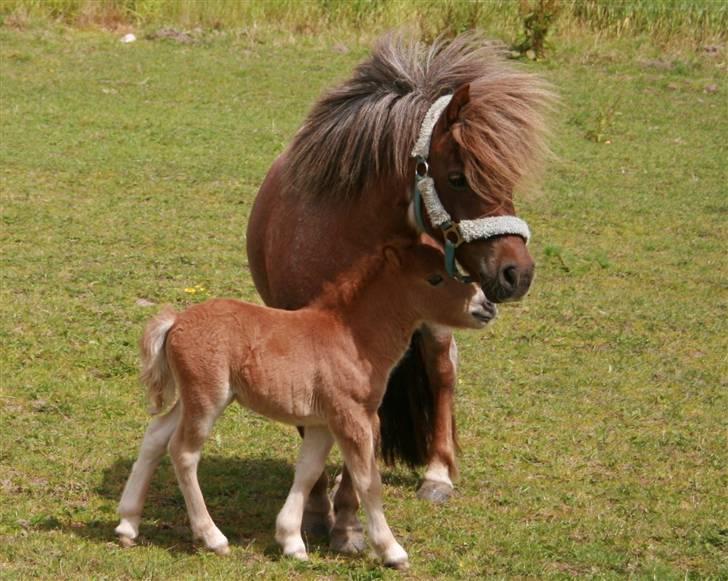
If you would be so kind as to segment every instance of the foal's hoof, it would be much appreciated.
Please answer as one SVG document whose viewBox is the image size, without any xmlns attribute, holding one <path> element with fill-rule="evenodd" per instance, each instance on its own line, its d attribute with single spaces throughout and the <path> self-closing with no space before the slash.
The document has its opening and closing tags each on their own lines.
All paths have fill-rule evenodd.
<svg viewBox="0 0 728 581">
<path fill-rule="evenodd" d="M 452 486 L 443 482 L 429 480 L 425 480 L 417 492 L 417 498 L 435 503 L 445 503 L 452 495 L 454 490 Z"/>
<path fill-rule="evenodd" d="M 198 543 L 204 546 L 205 550 L 215 553 L 216 555 L 223 556 L 228 555 L 230 552 L 228 540 L 226 537 L 218 528 L 214 526 L 201 533 L 193 534 L 193 540 Z"/>
<path fill-rule="evenodd" d="M 130 548 L 136 545 L 136 542 L 132 538 L 125 536 L 118 536 L 118 540 L 119 544 L 122 548 Z"/>
<path fill-rule="evenodd" d="M 315 539 L 320 539 L 328 537 L 334 522 L 333 516 L 330 512 L 326 513 L 320 512 L 305 511 L 302 520 L 301 530 L 307 537 Z"/>
<path fill-rule="evenodd" d="M 284 557 L 300 561 L 307 561 L 309 560 L 307 552 L 303 550 L 293 552 L 289 553 L 284 553 Z"/>
<path fill-rule="evenodd" d="M 132 547 L 136 544 L 134 540 L 138 535 L 139 517 L 130 517 L 126 518 L 122 518 L 120 523 L 115 529 L 115 534 L 117 535 L 120 546 L 124 548 L 128 548 Z"/>
<path fill-rule="evenodd" d="M 345 528 L 343 529 L 335 529 L 331 531 L 330 545 L 329 546 L 332 551 L 344 554 L 353 555 L 359 554 L 365 551 L 366 547 L 366 543 L 362 528 Z"/>
<path fill-rule="evenodd" d="M 399 544 L 396 544 L 388 549 L 382 557 L 384 565 L 387 567 L 399 570 L 405 570 L 409 568 L 408 556 L 406 552 Z"/>
<path fill-rule="evenodd" d="M 224 544 L 216 547 L 210 547 L 209 550 L 219 556 L 225 556 L 230 554 L 230 549 L 228 544 Z"/>
<path fill-rule="evenodd" d="M 410 566 L 409 561 L 406 559 L 402 561 L 393 561 L 384 563 L 385 567 L 386 567 L 401 571 L 408 570 Z"/>
</svg>

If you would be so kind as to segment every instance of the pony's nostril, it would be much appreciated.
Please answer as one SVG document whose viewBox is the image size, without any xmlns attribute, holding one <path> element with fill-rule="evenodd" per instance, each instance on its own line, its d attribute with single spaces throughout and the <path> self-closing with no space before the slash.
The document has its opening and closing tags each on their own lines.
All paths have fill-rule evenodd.
<svg viewBox="0 0 728 581">
<path fill-rule="evenodd" d="M 501 269 L 501 284 L 509 290 L 515 289 L 518 285 L 518 280 L 519 276 L 517 267 L 514 265 L 508 265 Z"/>
</svg>

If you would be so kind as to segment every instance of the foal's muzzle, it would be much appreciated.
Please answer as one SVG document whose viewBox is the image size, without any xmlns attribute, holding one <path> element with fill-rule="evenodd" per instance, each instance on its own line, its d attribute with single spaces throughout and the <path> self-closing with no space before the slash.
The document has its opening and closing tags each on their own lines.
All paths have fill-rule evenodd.
<svg viewBox="0 0 728 581">
<path fill-rule="evenodd" d="M 470 315 L 475 319 L 477 326 L 482 327 L 494 319 L 497 315 L 497 308 L 495 304 L 489 300 L 483 295 L 482 299 L 473 304 L 470 311 Z"/>
</svg>

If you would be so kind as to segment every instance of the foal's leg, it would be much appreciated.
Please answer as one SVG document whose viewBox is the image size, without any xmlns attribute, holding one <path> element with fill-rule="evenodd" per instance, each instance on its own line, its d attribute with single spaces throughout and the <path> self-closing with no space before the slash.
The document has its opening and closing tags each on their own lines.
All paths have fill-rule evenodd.
<svg viewBox="0 0 728 581">
<path fill-rule="evenodd" d="M 328 479 L 326 473 L 322 472 L 311 491 L 304 510 L 302 530 L 312 536 L 321 537 L 330 533 L 330 550 L 346 554 L 355 554 L 365 551 L 366 545 L 362 526 L 357 517 L 357 512 L 359 508 L 359 500 L 354 489 L 348 469 L 344 466 L 339 483 L 335 488 L 333 509 L 335 513 L 333 517 L 331 502 L 328 495 Z"/>
<path fill-rule="evenodd" d="M 179 400 L 167 414 L 153 419 L 146 430 L 140 449 L 138 458 L 134 464 L 121 498 L 118 510 L 121 520 L 115 531 L 122 545 L 130 546 L 138 535 L 139 526 L 144 502 L 152 476 L 166 450 L 169 440 L 177 425 L 180 415 L 181 404 Z"/>
<path fill-rule="evenodd" d="M 359 499 L 356 493 L 348 468 L 344 466 L 339 483 L 334 494 L 334 506 L 335 516 L 330 538 L 330 549 L 346 554 L 356 554 L 364 551 L 366 547 L 362 526 L 356 514 L 359 508 Z"/>
<path fill-rule="evenodd" d="M 452 478 L 458 473 L 455 455 L 454 420 L 454 391 L 457 379 L 458 351 L 452 332 L 449 328 L 426 324 L 422 329 L 423 345 L 423 357 L 435 399 L 435 416 L 431 448 L 423 483 L 417 493 L 417 497 L 437 503 L 447 501 L 453 492 Z"/>
<path fill-rule="evenodd" d="M 197 477 L 197 470 L 203 444 L 210 432 L 215 421 L 231 400 L 230 394 L 226 394 L 223 399 L 222 394 L 214 401 L 196 402 L 193 412 L 185 401 L 182 416 L 169 444 L 169 450 L 179 485 L 184 497 L 194 538 L 202 541 L 206 548 L 220 555 L 228 554 L 229 550 L 227 539 L 214 523 L 207 510 Z"/>
<path fill-rule="evenodd" d="M 355 488 L 359 495 L 367 516 L 367 527 L 370 540 L 376 552 L 386 566 L 402 569 L 409 567 L 407 553 L 396 540 L 389 527 L 383 512 L 381 476 L 376 464 L 373 427 L 379 425 L 375 418 L 369 418 L 363 415 L 347 414 L 343 422 L 339 417 L 334 421 L 332 427 L 348 468 Z"/>
<path fill-rule="evenodd" d="M 276 520 L 276 531 L 275 538 L 282 547 L 284 555 L 304 560 L 308 558 L 301 533 L 301 528 L 305 502 L 311 490 L 325 467 L 325 461 L 333 444 L 333 437 L 326 427 L 317 426 L 306 428 L 295 471 L 294 481 L 287 498 Z"/>
<path fill-rule="evenodd" d="M 329 535 L 334 523 L 332 508 L 332 504 L 328 494 L 328 477 L 324 470 L 310 491 L 304 510 L 302 525 L 302 531 L 311 537 L 323 538 Z M 304 429 L 299 427 L 299 432 L 303 438 L 304 433 Z"/>
</svg>

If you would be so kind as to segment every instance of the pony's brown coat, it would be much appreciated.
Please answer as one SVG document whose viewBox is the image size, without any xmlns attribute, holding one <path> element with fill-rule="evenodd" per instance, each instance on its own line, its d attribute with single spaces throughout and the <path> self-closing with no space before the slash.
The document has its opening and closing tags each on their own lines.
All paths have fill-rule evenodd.
<svg viewBox="0 0 728 581">
<path fill-rule="evenodd" d="M 413 227 L 412 186 L 415 167 L 409 156 L 427 108 L 443 93 L 458 92 L 433 132 L 429 160 L 430 171 L 445 209 L 457 220 L 516 213 L 511 192 L 532 183 L 545 149 L 543 118 L 554 98 L 546 83 L 504 59 L 497 48 L 476 33 L 467 33 L 450 40 L 441 39 L 428 47 L 401 33 L 384 37 L 348 80 L 319 99 L 289 148 L 272 164 L 249 216 L 247 239 L 249 266 L 258 291 L 267 305 L 288 309 L 301 308 L 317 298 L 325 281 L 332 281 L 351 264 L 394 236 L 417 236 Z M 448 496 L 456 470 L 453 408 L 456 360 L 454 338 L 449 334 L 425 332 L 390 379 L 390 387 L 380 409 L 383 456 L 427 467 L 421 492 L 424 498 L 439 501 Z M 466 272 L 479 281 L 488 298 L 494 301 L 517 300 L 524 296 L 533 280 L 534 262 L 520 236 L 501 236 L 463 244 L 456 251 L 456 258 Z M 356 532 L 356 498 L 345 470 L 334 503 L 336 508 L 333 528 L 325 478 L 316 486 L 308 514 L 311 531 L 331 530 L 331 548 L 348 552 L 362 550 L 361 538 Z M 466 188 L 456 187 L 450 178 L 465 174 Z"/>
</svg>

